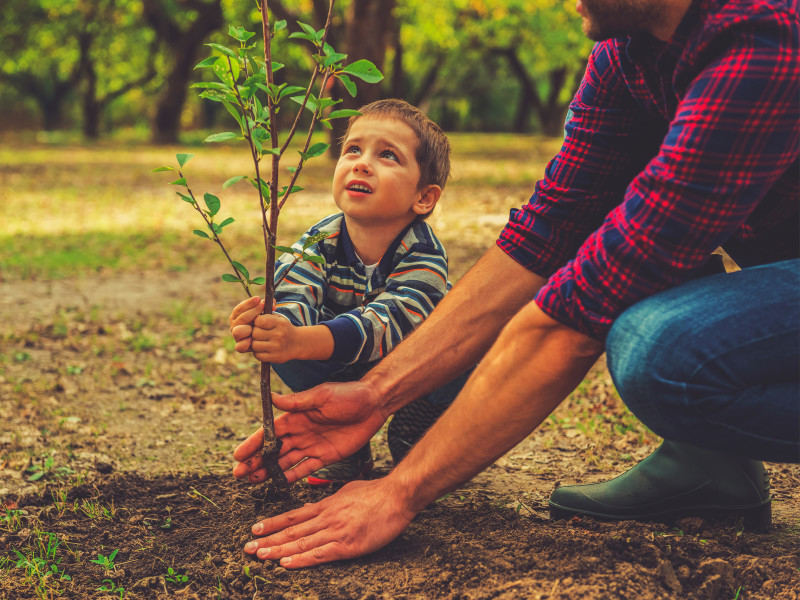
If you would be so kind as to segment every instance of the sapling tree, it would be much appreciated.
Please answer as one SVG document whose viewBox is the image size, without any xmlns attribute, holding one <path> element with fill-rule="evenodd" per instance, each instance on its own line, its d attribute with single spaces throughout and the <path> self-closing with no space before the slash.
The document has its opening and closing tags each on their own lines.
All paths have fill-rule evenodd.
<svg viewBox="0 0 800 600">
<path fill-rule="evenodd" d="M 193 154 L 176 154 L 178 167 L 160 167 L 155 171 L 175 171 L 179 178 L 170 184 L 183 188 L 176 194 L 193 208 L 203 220 L 205 229 L 194 229 L 194 235 L 217 244 L 233 270 L 223 275 L 222 280 L 240 285 L 247 296 L 252 296 L 252 286 L 264 286 L 264 314 L 272 313 L 275 288 L 280 282 L 274 280 L 276 252 L 292 253 L 294 263 L 301 261 L 321 262 L 322 258 L 305 253 L 325 236 L 310 237 L 300 251 L 277 244 L 279 216 L 288 198 L 302 189 L 296 183 L 306 161 L 324 155 L 330 145 L 321 142 L 312 144 L 312 136 L 318 125 L 331 129 L 331 120 L 356 115 L 358 111 L 333 109 L 339 101 L 325 96 L 330 78 L 338 78 L 350 94 L 355 96 L 356 88 L 353 77 L 374 84 L 382 79 L 382 73 L 367 59 L 345 64 L 347 55 L 335 51 L 326 41 L 331 22 L 335 0 L 331 0 L 325 27 L 319 30 L 299 21 L 300 31 L 290 34 L 289 38 L 313 45 L 315 67 L 306 86 L 275 83 L 275 73 L 284 66 L 272 58 L 271 39 L 286 27 L 286 21 L 280 19 L 270 26 L 267 0 L 260 5 L 263 34 L 263 60 L 256 55 L 257 44 L 250 42 L 255 35 L 241 27 L 230 26 L 228 34 L 234 41 L 232 45 L 208 44 L 216 54 L 200 62 L 196 68 L 210 69 L 218 81 L 196 83 L 192 86 L 201 90 L 200 96 L 223 105 L 238 126 L 236 131 L 216 133 L 206 138 L 206 142 L 242 140 L 247 144 L 253 165 L 253 175 L 236 175 L 223 184 L 223 189 L 245 179 L 254 187 L 260 211 L 265 251 L 265 275 L 253 277 L 241 262 L 234 260 L 222 240 L 223 230 L 235 221 L 232 217 L 221 218 L 221 200 L 210 192 L 202 195 L 202 205 L 184 176 L 184 167 Z M 289 485 L 278 464 L 281 442 L 275 437 L 270 382 L 270 363 L 261 363 L 260 383 L 264 436 L 262 460 L 277 489 L 286 489 Z M 303 139 L 299 140 L 299 158 L 287 169 L 289 182 L 285 186 L 279 183 L 279 165 L 300 129 L 301 115 L 310 114 L 310 123 Z M 298 108 L 288 132 L 280 132 L 277 113 L 291 103 Z"/>
</svg>

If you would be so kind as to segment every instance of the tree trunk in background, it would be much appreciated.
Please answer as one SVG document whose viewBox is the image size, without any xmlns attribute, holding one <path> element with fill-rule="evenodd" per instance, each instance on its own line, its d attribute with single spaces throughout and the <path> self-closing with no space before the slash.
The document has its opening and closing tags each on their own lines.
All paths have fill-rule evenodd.
<svg viewBox="0 0 800 600">
<path fill-rule="evenodd" d="M 549 80 L 549 90 L 547 96 L 543 101 L 538 90 L 524 65 L 518 56 L 514 48 L 496 48 L 492 51 L 505 57 L 512 71 L 520 84 L 520 99 L 514 123 L 514 132 L 523 133 L 529 130 L 531 112 L 535 113 L 542 134 L 552 136 L 559 136 L 563 134 L 564 119 L 569 102 L 560 101 L 561 92 L 566 85 L 573 85 L 576 90 L 582 72 L 578 71 L 578 79 L 574 82 L 568 77 L 569 73 L 566 67 L 561 67 L 549 72 L 547 76 Z"/>
<path fill-rule="evenodd" d="M 180 130 L 180 119 L 194 67 L 198 60 L 198 55 L 207 36 L 223 25 L 223 17 L 220 0 L 205 2 L 198 0 L 183 0 L 180 4 L 196 13 L 196 18 L 187 29 L 182 29 L 160 0 L 142 0 L 146 19 L 155 32 L 159 40 L 167 46 L 172 58 L 171 69 L 166 79 L 165 87 L 157 102 L 156 111 L 152 125 L 152 135 L 154 143 L 165 144 L 177 143 Z"/>
<path fill-rule="evenodd" d="M 383 71 L 387 49 L 392 45 L 396 34 L 394 11 L 396 0 L 351 0 L 345 16 L 343 27 L 334 25 L 328 33 L 327 41 L 336 51 L 348 54 L 346 62 L 351 63 L 361 59 L 371 60 L 379 70 Z M 334 109 L 358 108 L 381 97 L 381 87 L 377 85 L 366 85 L 356 79 L 358 92 L 355 98 L 351 97 L 336 79 L 330 91 L 331 98 L 343 99 Z M 269 5 L 276 19 L 286 19 L 290 32 L 299 30 L 296 24 L 298 17 L 286 6 L 290 3 L 279 0 L 272 0 Z M 331 156 L 338 157 L 340 150 L 340 141 L 347 128 L 347 119 L 337 119 L 332 121 L 333 128 L 330 133 Z M 318 29 L 324 27 L 329 7 L 327 0 L 313 0 L 313 26 Z"/>
<path fill-rule="evenodd" d="M 363 59 L 371 60 L 379 70 L 383 71 L 386 53 L 395 35 L 395 24 L 394 9 L 396 4 L 396 0 L 352 0 L 346 19 L 345 43 L 343 49 L 336 49 L 348 55 L 347 63 Z M 332 92 L 332 97 L 344 100 L 335 109 L 351 108 L 356 109 L 381 97 L 381 85 L 364 85 L 359 82 L 356 98 L 351 97 L 337 79 Z M 330 133 L 331 154 L 338 157 L 341 147 L 341 138 L 346 132 L 348 119 L 337 119 L 332 121 L 333 128 Z"/>
</svg>

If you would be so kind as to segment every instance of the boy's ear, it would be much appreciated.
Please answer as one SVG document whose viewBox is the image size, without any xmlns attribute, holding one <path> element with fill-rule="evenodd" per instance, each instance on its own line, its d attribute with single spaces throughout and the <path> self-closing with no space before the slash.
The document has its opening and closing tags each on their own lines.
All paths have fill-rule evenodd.
<svg viewBox="0 0 800 600">
<path fill-rule="evenodd" d="M 430 213 L 435 207 L 442 193 L 442 189 L 438 185 L 432 184 L 418 192 L 420 193 L 419 197 L 413 205 L 412 210 L 417 214 L 422 215 Z"/>
</svg>

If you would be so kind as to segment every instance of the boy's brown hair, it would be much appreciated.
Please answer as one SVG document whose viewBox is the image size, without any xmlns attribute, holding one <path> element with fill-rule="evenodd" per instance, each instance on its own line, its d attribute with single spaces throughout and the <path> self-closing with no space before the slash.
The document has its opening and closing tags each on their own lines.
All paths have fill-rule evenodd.
<svg viewBox="0 0 800 600">
<path fill-rule="evenodd" d="M 386 99 L 373 102 L 360 108 L 361 115 L 350 116 L 346 137 L 355 121 L 363 117 L 378 117 L 398 120 L 408 125 L 415 133 L 418 141 L 415 153 L 415 157 L 420 169 L 420 178 L 417 186 L 418 190 L 432 184 L 444 188 L 450 172 L 450 144 L 443 130 L 420 110 L 412 105 L 400 99 Z"/>
</svg>

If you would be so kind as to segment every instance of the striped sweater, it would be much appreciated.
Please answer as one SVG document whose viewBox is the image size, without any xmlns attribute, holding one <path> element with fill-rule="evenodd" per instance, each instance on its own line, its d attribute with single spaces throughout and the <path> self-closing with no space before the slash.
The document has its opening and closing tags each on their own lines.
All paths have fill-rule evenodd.
<svg viewBox="0 0 800 600">
<path fill-rule="evenodd" d="M 414 221 L 393 241 L 368 281 L 365 267 L 357 256 L 347 231 L 343 213 L 326 217 L 307 231 L 291 248 L 300 253 L 307 238 L 318 233 L 330 233 L 328 238 L 306 249 L 306 255 L 323 257 L 323 263 L 304 261 L 291 266 L 294 258 L 290 253 L 283 254 L 276 262 L 276 281 L 291 268 L 276 290 L 276 311 L 296 326 L 323 324 L 329 328 L 334 339 L 334 351 L 330 360 L 350 364 L 378 361 L 406 336 L 422 323 L 449 289 L 447 256 L 443 246 L 426 222 Z"/>
</svg>

